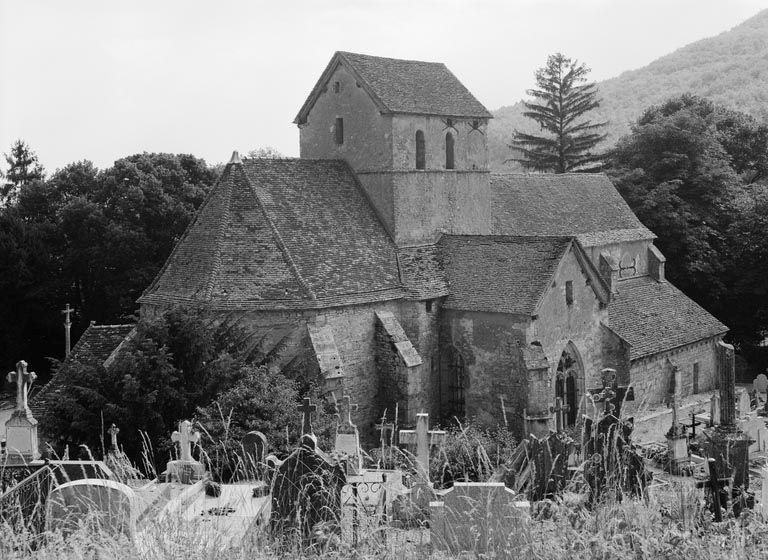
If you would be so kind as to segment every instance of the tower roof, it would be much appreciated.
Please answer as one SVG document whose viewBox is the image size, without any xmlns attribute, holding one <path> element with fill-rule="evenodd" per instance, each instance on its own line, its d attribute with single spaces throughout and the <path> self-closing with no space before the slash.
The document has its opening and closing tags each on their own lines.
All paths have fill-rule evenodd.
<svg viewBox="0 0 768 560">
<path fill-rule="evenodd" d="M 382 113 L 399 113 L 433 115 L 451 117 L 493 118 L 491 114 L 470 92 L 443 63 L 395 59 L 338 51 L 333 57 L 302 107 L 294 122 L 299 123 L 305 122 L 309 112 L 337 67 L 341 64 L 354 75 L 360 86 L 364 88 Z"/>
<path fill-rule="evenodd" d="M 405 293 L 399 278 L 394 245 L 365 198 L 347 164 L 338 160 L 264 159 L 256 158 L 228 164 L 221 177 L 160 272 L 139 300 L 143 304 L 203 302 L 218 308 L 256 309 L 316 308 L 394 299 Z"/>
</svg>

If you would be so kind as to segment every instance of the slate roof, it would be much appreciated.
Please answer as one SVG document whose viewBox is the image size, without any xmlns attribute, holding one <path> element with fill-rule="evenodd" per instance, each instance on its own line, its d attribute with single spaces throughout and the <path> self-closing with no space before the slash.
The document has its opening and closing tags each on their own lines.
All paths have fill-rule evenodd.
<svg viewBox="0 0 768 560">
<path fill-rule="evenodd" d="M 605 174 L 495 174 L 491 175 L 493 223 L 492 228 L 494 234 L 504 235 L 554 236 L 575 235 L 583 246 L 638 239 L 652 239 L 656 236 L 642 225 Z"/>
<path fill-rule="evenodd" d="M 59 373 L 69 364 L 78 363 L 85 365 L 103 366 L 107 360 L 111 358 L 117 349 L 135 328 L 135 324 L 103 325 L 96 325 L 91 323 L 80 337 L 61 367 L 46 384 L 30 396 L 30 408 L 36 416 L 44 411 L 48 402 L 56 397 L 61 388 L 61 381 Z"/>
<path fill-rule="evenodd" d="M 449 291 L 447 283 L 440 259 L 439 249 L 436 245 L 398 248 L 398 262 L 400 266 L 402 283 L 408 291 L 408 295 L 415 299 L 429 299 L 447 295 Z"/>
<path fill-rule="evenodd" d="M 446 235 L 441 238 L 439 245 L 450 292 L 443 307 L 450 309 L 520 314 L 532 314 L 572 240 L 569 237 L 458 236 Z"/>
<path fill-rule="evenodd" d="M 723 334 L 729 329 L 669 282 L 659 282 L 647 276 L 624 280 L 618 283 L 618 293 L 608 307 L 610 328 L 630 344 L 630 359 L 634 360 L 645 356 L 654 354 Z"/>
<path fill-rule="evenodd" d="M 339 64 L 344 65 L 365 89 L 383 113 L 404 113 L 461 117 L 492 118 L 492 114 L 481 104 L 443 63 L 416 61 L 387 58 L 339 51 L 333 57 L 296 117 L 295 123 L 304 122 L 316 99 Z"/>
<path fill-rule="evenodd" d="M 350 168 L 341 160 L 281 159 L 257 159 L 243 159 L 242 164 L 230 163 L 155 280 L 139 299 L 140 303 L 164 304 L 189 301 L 206 301 L 215 308 L 260 309 L 320 308 L 401 298 L 406 293 L 400 281 L 395 246 L 364 196 Z"/>
</svg>

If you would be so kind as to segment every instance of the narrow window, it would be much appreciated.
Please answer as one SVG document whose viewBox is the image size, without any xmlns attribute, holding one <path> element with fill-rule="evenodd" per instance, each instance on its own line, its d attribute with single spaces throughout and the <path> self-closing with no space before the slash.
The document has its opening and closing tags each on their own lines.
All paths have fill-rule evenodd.
<svg viewBox="0 0 768 560">
<path fill-rule="evenodd" d="M 334 93 L 339 93 L 340 91 L 340 82 L 336 81 L 337 82 L 334 82 L 333 90 L 334 88 Z"/>
<path fill-rule="evenodd" d="M 695 394 L 699 393 L 699 362 L 693 362 L 693 393 Z"/>
<path fill-rule="evenodd" d="M 566 304 L 569 306 L 573 304 L 573 282 L 571 281 L 566 281 L 565 288 Z"/>
<path fill-rule="evenodd" d="M 445 169 L 454 169 L 454 135 L 449 131 L 446 135 L 445 144 L 445 152 L 446 158 Z"/>
<path fill-rule="evenodd" d="M 432 311 L 432 307 L 433 301 L 432 299 L 428 299 L 427 301 L 426 299 L 425 306 L 426 312 L 429 313 Z"/>
<path fill-rule="evenodd" d="M 415 138 L 416 142 L 416 169 L 425 169 L 425 140 L 423 131 L 417 129 Z"/>
<path fill-rule="evenodd" d="M 334 131 L 335 135 L 335 141 L 337 145 L 342 145 L 344 141 L 344 133 L 343 118 L 336 118 L 335 123 Z"/>
</svg>

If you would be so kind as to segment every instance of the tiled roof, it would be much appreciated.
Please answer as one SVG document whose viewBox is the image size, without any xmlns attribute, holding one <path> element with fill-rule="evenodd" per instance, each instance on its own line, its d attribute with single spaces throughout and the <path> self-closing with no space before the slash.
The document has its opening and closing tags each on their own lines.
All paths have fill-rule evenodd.
<svg viewBox="0 0 768 560">
<path fill-rule="evenodd" d="M 652 278 L 646 276 L 620 281 L 618 285 L 618 293 L 608 307 L 610 328 L 630 344 L 630 359 L 635 359 L 706 339 L 725 333 L 728 328 L 720 322 L 669 282 L 658 282 Z"/>
<path fill-rule="evenodd" d="M 135 328 L 134 324 L 108 325 L 100 325 L 90 324 L 80 337 L 61 367 L 46 384 L 30 396 L 30 405 L 33 415 L 37 415 L 43 411 L 50 399 L 54 398 L 61 387 L 60 373 L 70 364 L 79 363 L 84 365 L 103 366 L 108 359 L 114 354 L 117 349 Z"/>
<path fill-rule="evenodd" d="M 297 116 L 295 122 L 304 122 L 315 100 L 338 64 L 342 64 L 351 71 L 373 99 L 382 112 L 419 114 L 464 117 L 492 118 L 491 114 L 469 91 L 444 64 L 440 63 L 395 59 L 345 52 L 337 52 L 332 59 Z"/>
<path fill-rule="evenodd" d="M 401 275 L 401 279 L 410 296 L 415 299 L 430 299 L 446 295 L 450 292 L 441 266 L 438 247 L 434 245 L 398 248 L 397 252 Z"/>
<path fill-rule="evenodd" d="M 529 314 L 533 312 L 572 240 L 567 237 L 458 236 L 444 235 L 439 243 L 445 272 L 448 279 L 450 291 L 444 306 L 449 309 L 522 314 Z"/>
<path fill-rule="evenodd" d="M 585 246 L 636 239 L 651 239 L 656 238 L 636 217 L 605 174 L 491 174 L 493 225 L 493 233 L 500 235 L 518 235 L 547 236 L 574 235 Z"/>
<path fill-rule="evenodd" d="M 230 164 L 158 275 L 139 302 L 164 304 L 189 301 L 206 301 L 214 307 L 245 309 L 316 308 L 397 299 L 405 294 L 399 278 L 395 246 L 362 193 L 351 170 L 344 161 L 299 159 L 245 159 L 242 164 Z"/>
</svg>

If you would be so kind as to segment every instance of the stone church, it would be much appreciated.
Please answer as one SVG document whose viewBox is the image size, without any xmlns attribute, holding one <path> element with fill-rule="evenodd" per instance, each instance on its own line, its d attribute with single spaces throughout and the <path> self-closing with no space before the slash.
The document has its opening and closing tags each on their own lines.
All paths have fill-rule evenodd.
<svg viewBox="0 0 768 560">
<path fill-rule="evenodd" d="M 360 405 L 356 422 L 368 428 L 387 410 L 391 419 L 396 406 L 402 424 L 423 410 L 436 419 L 471 417 L 486 425 L 506 424 L 519 435 L 532 422 L 541 429 L 554 423 L 549 409 L 559 395 L 571 406 L 566 420 L 572 425 L 585 409 L 588 389 L 601 387 L 601 369 L 615 368 L 619 383 L 635 387 L 636 405 L 658 403 L 667 397 L 674 368 L 681 372 L 684 395 L 715 388 L 715 346 L 728 329 L 665 279 L 665 258 L 654 245 L 654 234 L 639 221 L 604 174 L 506 174 L 489 172 L 486 129 L 492 115 L 443 64 L 336 52 L 295 118 L 300 133 L 299 159 L 240 159 L 236 152 L 161 271 L 139 300 L 143 315 L 177 304 L 202 303 L 249 334 L 248 343 L 283 369 L 302 368 L 321 378 L 325 391 L 348 392 Z"/>
</svg>

